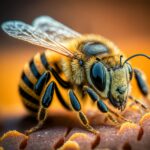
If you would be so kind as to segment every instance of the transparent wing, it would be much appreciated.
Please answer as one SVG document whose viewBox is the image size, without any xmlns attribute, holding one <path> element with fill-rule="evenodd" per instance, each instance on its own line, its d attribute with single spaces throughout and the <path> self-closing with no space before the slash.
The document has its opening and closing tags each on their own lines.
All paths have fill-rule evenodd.
<svg viewBox="0 0 150 150">
<path fill-rule="evenodd" d="M 36 28 L 29 25 L 23 22 L 19 21 L 9 21 L 2 24 L 2 28 L 8 35 L 18 39 L 20 39 L 28 42 L 39 46 L 44 48 L 49 49 L 56 52 L 64 55 L 69 57 L 73 57 L 73 54 L 63 46 L 60 44 L 56 42 L 52 39 L 45 33 L 41 32 L 40 30 L 36 30 Z"/>
<path fill-rule="evenodd" d="M 38 30 L 40 30 L 48 34 L 49 37 L 54 40 L 61 43 L 62 42 L 76 37 L 81 36 L 81 34 L 71 29 L 59 22 L 48 16 L 41 16 L 37 18 L 33 21 L 33 26 Z"/>
</svg>

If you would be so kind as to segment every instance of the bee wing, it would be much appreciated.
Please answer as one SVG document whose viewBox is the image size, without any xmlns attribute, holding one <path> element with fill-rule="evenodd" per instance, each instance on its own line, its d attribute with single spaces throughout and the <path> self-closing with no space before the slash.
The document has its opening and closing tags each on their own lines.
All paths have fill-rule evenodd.
<svg viewBox="0 0 150 150">
<path fill-rule="evenodd" d="M 37 18 L 33 21 L 33 26 L 37 29 L 42 31 L 48 34 L 49 37 L 54 40 L 58 42 L 62 42 L 70 39 L 73 38 L 80 36 L 81 36 L 81 34 L 73 30 L 59 22 L 48 16 L 41 16 Z"/>
<path fill-rule="evenodd" d="M 8 35 L 13 37 L 19 39 L 23 40 L 32 44 L 37 45 L 44 48 L 54 51 L 61 54 L 69 57 L 73 57 L 73 53 L 71 52 L 59 43 L 58 43 L 55 41 L 49 36 L 45 33 L 39 30 L 36 30 L 36 28 L 29 25 L 23 22 L 19 21 L 7 21 L 9 22 L 5 22 L 2 24 L 2 28 Z"/>
</svg>

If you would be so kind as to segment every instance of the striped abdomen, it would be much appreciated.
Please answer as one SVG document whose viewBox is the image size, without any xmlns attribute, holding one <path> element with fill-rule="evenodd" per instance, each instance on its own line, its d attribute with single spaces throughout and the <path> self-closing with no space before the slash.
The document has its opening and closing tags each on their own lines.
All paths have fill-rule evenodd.
<svg viewBox="0 0 150 150">
<path fill-rule="evenodd" d="M 58 61 L 58 56 L 52 55 L 52 53 L 48 51 L 46 51 L 42 53 L 37 53 L 31 61 L 25 65 L 22 73 L 21 78 L 19 85 L 19 92 L 21 96 L 23 102 L 26 108 L 33 113 L 37 113 L 40 103 L 40 93 L 36 94 L 33 89 L 35 84 L 42 74 L 48 69 L 49 65 L 50 65 L 56 68 L 57 69 L 56 65 L 55 67 L 55 62 Z"/>
</svg>

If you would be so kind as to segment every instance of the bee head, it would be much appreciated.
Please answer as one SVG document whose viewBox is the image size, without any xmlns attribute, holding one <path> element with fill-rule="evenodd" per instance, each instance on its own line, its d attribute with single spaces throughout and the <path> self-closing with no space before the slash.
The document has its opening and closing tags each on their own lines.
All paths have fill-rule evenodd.
<svg viewBox="0 0 150 150">
<path fill-rule="evenodd" d="M 144 54 L 136 54 L 132 56 L 131 56 L 128 58 L 122 63 L 122 56 L 120 56 L 120 65 L 112 68 L 107 68 L 100 60 L 93 63 L 93 64 L 90 69 L 90 80 L 89 81 L 93 87 L 101 97 L 108 98 L 113 105 L 114 106 L 121 110 L 124 110 L 128 96 L 129 91 L 130 87 L 130 82 L 132 79 L 133 74 L 133 70 L 131 66 L 128 62 L 128 60 L 138 56 L 143 56 L 149 59 L 150 59 L 150 56 L 148 56 Z"/>
<path fill-rule="evenodd" d="M 131 67 L 127 62 L 126 64 L 117 68 L 113 68 L 109 70 L 110 78 L 110 82 L 108 96 L 109 99 L 112 104 L 119 109 L 124 110 L 124 109 L 126 105 L 127 97 L 128 99 L 129 87 L 130 87 L 129 84 L 132 78 L 133 74 L 133 72 Z"/>
<path fill-rule="evenodd" d="M 92 83 L 101 96 L 105 93 L 105 96 L 109 98 L 110 102 L 116 107 L 119 109 L 123 110 L 125 107 L 126 102 L 128 94 L 129 88 L 129 83 L 132 78 L 132 69 L 130 65 L 128 64 L 126 64 L 123 66 L 118 67 L 109 69 L 104 66 L 104 64 L 99 61 L 99 62 L 94 63 L 92 67 L 91 68 L 90 74 Z"/>
</svg>

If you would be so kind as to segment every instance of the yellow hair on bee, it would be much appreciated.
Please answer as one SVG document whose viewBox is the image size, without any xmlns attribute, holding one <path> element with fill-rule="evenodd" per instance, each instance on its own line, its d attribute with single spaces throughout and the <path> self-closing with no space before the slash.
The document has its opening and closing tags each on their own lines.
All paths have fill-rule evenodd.
<svg viewBox="0 0 150 150">
<path fill-rule="evenodd" d="M 77 61 L 76 59 L 71 62 L 71 63 L 73 75 L 73 77 L 72 77 L 74 82 L 77 84 L 80 84 L 84 81 L 85 77 L 84 68 L 80 66 L 79 61 L 78 63 L 78 59 Z"/>
<path fill-rule="evenodd" d="M 81 49 L 83 44 L 89 41 L 96 41 L 104 44 L 108 47 L 109 51 L 106 53 L 96 56 L 98 58 L 102 60 L 102 62 L 110 67 L 113 67 L 119 64 L 120 62 L 120 55 L 124 55 L 120 50 L 114 43 L 107 39 L 99 35 L 89 34 L 85 35 L 83 35 L 80 37 L 73 39 L 72 40 L 68 42 L 68 41 L 64 44 L 67 49 L 77 55 L 77 57 L 82 59 L 82 60 L 86 61 L 87 57 L 86 55 L 83 55 L 83 53 Z M 69 79 L 74 82 L 76 78 L 77 80 L 78 81 L 74 83 L 80 84 L 83 80 L 81 79 L 84 78 L 83 72 L 80 66 L 77 61 L 73 61 L 70 65 L 70 59 L 66 58 L 63 62 L 63 70 L 68 78 Z M 74 77 L 71 76 L 74 75 L 74 71 L 72 70 L 75 70 L 75 74 L 76 73 Z M 81 75 L 79 77 L 75 76 L 77 75 Z M 95 60 L 95 57 L 94 58 Z"/>
<path fill-rule="evenodd" d="M 92 65 L 96 58 L 96 57 L 102 60 L 103 63 L 112 67 L 119 64 L 120 62 L 120 56 L 121 54 L 119 49 L 114 43 L 107 39 L 103 37 L 98 35 L 89 34 L 87 35 L 81 35 L 83 36 L 70 40 L 72 41 L 67 42 L 64 44 L 67 48 L 68 49 L 74 53 L 77 57 L 78 58 L 90 65 L 86 65 L 87 67 L 88 68 L 89 68 L 91 63 Z M 73 83 L 77 84 L 78 85 L 84 82 L 85 80 L 85 74 L 84 70 L 79 63 L 77 59 L 74 59 L 70 60 L 70 58 L 65 58 L 63 61 L 62 66 L 63 64 L 63 71 L 68 79 Z M 105 44 L 108 48 L 109 49 L 108 53 L 105 53 L 97 56 L 92 57 L 92 59 L 87 60 L 87 56 L 82 52 L 82 45 L 89 41 L 96 41 Z"/>
<path fill-rule="evenodd" d="M 63 63 L 63 71 L 68 79 L 73 83 L 77 84 L 78 85 L 84 82 L 85 78 L 85 75 L 84 68 L 80 66 L 80 65 L 77 59 L 73 59 L 73 60 L 70 61 L 70 60 L 67 61 L 66 59 Z"/>
<path fill-rule="evenodd" d="M 81 44 L 82 44 L 89 41 L 97 41 L 106 45 L 110 51 L 109 52 L 110 56 L 111 55 L 115 53 L 116 54 L 120 54 L 120 50 L 114 43 L 107 39 L 102 36 L 93 34 L 86 34 L 84 35 L 83 35 L 80 37 L 74 39 L 69 42 L 67 42 L 64 44 L 70 51 L 75 52 L 79 50 L 80 50 L 80 48 Z"/>
</svg>

